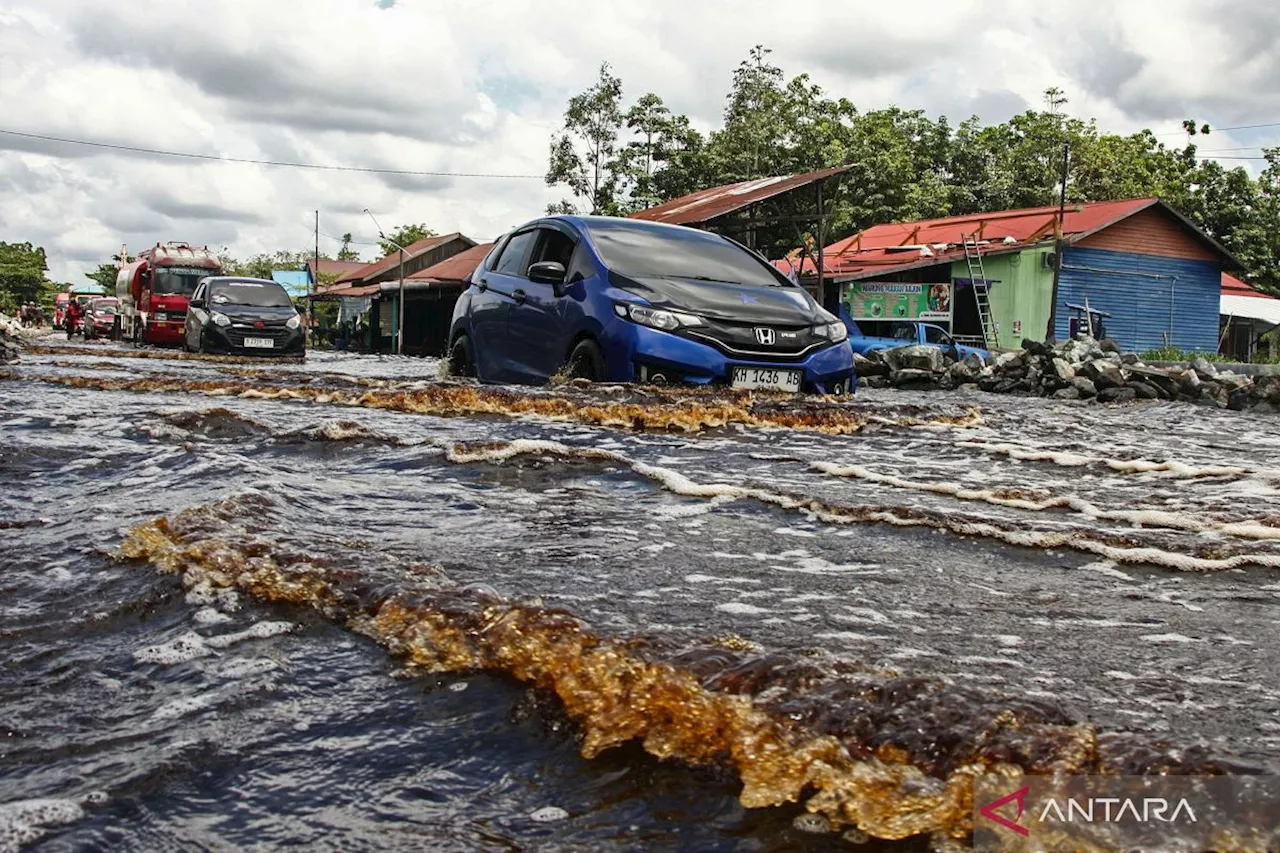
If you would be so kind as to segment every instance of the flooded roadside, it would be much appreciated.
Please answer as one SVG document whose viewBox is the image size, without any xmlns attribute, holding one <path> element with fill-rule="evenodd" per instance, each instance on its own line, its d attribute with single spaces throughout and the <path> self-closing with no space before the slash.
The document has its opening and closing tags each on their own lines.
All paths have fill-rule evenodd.
<svg viewBox="0 0 1280 853">
<path fill-rule="evenodd" d="M 77 838 L 156 846 L 144 833 L 199 844 L 331 839 L 357 850 L 389 831 L 397 844 L 517 849 L 653 849 L 699 833 L 697 849 L 821 849 L 855 827 L 876 837 L 964 835 L 970 814 L 963 781 L 973 763 L 1128 772 L 1277 770 L 1280 753 L 1280 666 L 1269 652 L 1280 630 L 1277 439 L 1265 418 L 1165 404 L 1110 408 L 986 396 L 865 393 L 854 404 L 804 410 L 767 398 L 567 388 L 531 392 L 438 385 L 422 360 L 325 357 L 297 365 L 122 357 L 101 346 L 29 356 L 0 379 L 2 506 L 11 558 L 3 579 L 3 646 L 15 665 L 0 684 L 7 745 L 0 759 L 0 803 L 54 798 L 85 810 L 44 837 L 46 846 Z M 324 709 L 321 743 L 295 726 L 304 706 Z M 356 781 L 374 765 L 380 798 L 361 799 Z M 826 822 L 796 825 L 796 799 Z M 567 812 L 559 821 L 531 817 L 549 806 Z"/>
</svg>

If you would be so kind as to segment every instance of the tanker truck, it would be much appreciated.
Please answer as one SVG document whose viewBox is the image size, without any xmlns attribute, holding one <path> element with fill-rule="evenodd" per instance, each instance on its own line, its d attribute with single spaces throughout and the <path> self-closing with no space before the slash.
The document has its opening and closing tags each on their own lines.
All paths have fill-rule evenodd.
<svg viewBox="0 0 1280 853">
<path fill-rule="evenodd" d="M 223 270 L 215 254 L 206 247 L 196 248 L 185 242 L 169 242 L 142 250 L 134 261 L 121 265 L 116 282 L 116 290 L 120 304 L 113 335 L 114 339 L 158 345 L 179 346 L 183 343 L 185 321 L 189 300 L 199 281 L 204 277 L 221 275 Z M 128 258 L 127 252 L 122 248 L 120 258 Z"/>
</svg>

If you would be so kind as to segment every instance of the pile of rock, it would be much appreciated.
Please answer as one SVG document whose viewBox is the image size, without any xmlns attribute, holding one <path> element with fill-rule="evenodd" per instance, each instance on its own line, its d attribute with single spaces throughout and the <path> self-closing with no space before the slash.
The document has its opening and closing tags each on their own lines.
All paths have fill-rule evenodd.
<svg viewBox="0 0 1280 853">
<path fill-rule="evenodd" d="M 1245 376 L 1217 368 L 1199 356 L 1187 366 L 1159 367 L 1145 364 L 1133 353 L 1121 353 L 1114 341 L 1083 337 L 1052 345 L 1024 339 L 1022 351 L 990 356 L 986 359 L 974 355 L 952 362 L 940 348 L 912 345 L 873 353 L 867 358 L 855 356 L 859 376 L 870 387 L 934 388 L 947 389 L 975 387 L 984 391 L 1077 400 L 1086 399 L 1107 403 L 1139 400 L 1179 400 L 1223 408 L 1261 412 L 1280 412 L 1280 375 Z"/>
<path fill-rule="evenodd" d="M 0 313 L 0 364 L 12 363 L 19 359 L 19 353 L 25 342 L 25 331 L 17 320 Z"/>
</svg>

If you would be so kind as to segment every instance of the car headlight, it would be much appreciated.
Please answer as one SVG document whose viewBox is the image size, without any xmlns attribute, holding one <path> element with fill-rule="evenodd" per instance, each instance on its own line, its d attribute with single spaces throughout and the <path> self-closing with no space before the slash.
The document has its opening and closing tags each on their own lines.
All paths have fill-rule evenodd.
<svg viewBox="0 0 1280 853">
<path fill-rule="evenodd" d="M 153 314 L 153 319 L 157 321 L 164 321 L 168 319 L 167 313 L 158 311 Z"/>
<path fill-rule="evenodd" d="M 671 331 L 684 326 L 696 326 L 703 325 L 703 320 L 697 316 L 680 312 L 651 308 L 639 305 L 617 303 L 614 307 L 615 313 L 619 316 L 649 327 L 666 331 Z"/>
<path fill-rule="evenodd" d="M 287 319 L 285 324 L 288 329 L 295 329 L 299 328 L 301 324 L 300 317 L 296 314 Z"/>
<path fill-rule="evenodd" d="M 843 322 L 837 322 L 833 323 L 823 324 L 813 327 L 812 331 L 815 336 L 837 342 L 847 339 L 848 335 L 848 331 Z"/>
<path fill-rule="evenodd" d="M 231 325 L 231 319 L 224 314 L 216 311 L 211 314 L 212 321 L 220 327 L 227 327 Z"/>
</svg>

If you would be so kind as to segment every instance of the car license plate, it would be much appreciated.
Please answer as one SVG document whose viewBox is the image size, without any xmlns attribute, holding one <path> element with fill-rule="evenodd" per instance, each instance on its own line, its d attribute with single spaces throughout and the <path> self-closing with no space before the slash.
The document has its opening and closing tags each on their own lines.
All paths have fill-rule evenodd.
<svg viewBox="0 0 1280 853">
<path fill-rule="evenodd" d="M 269 338 L 262 338 L 246 337 L 244 343 L 245 347 L 260 348 L 274 348 L 274 341 Z"/>
<path fill-rule="evenodd" d="M 764 368 L 734 367 L 732 377 L 732 387 L 744 389 L 777 389 L 792 392 L 797 392 L 801 390 L 802 371 Z"/>
</svg>

